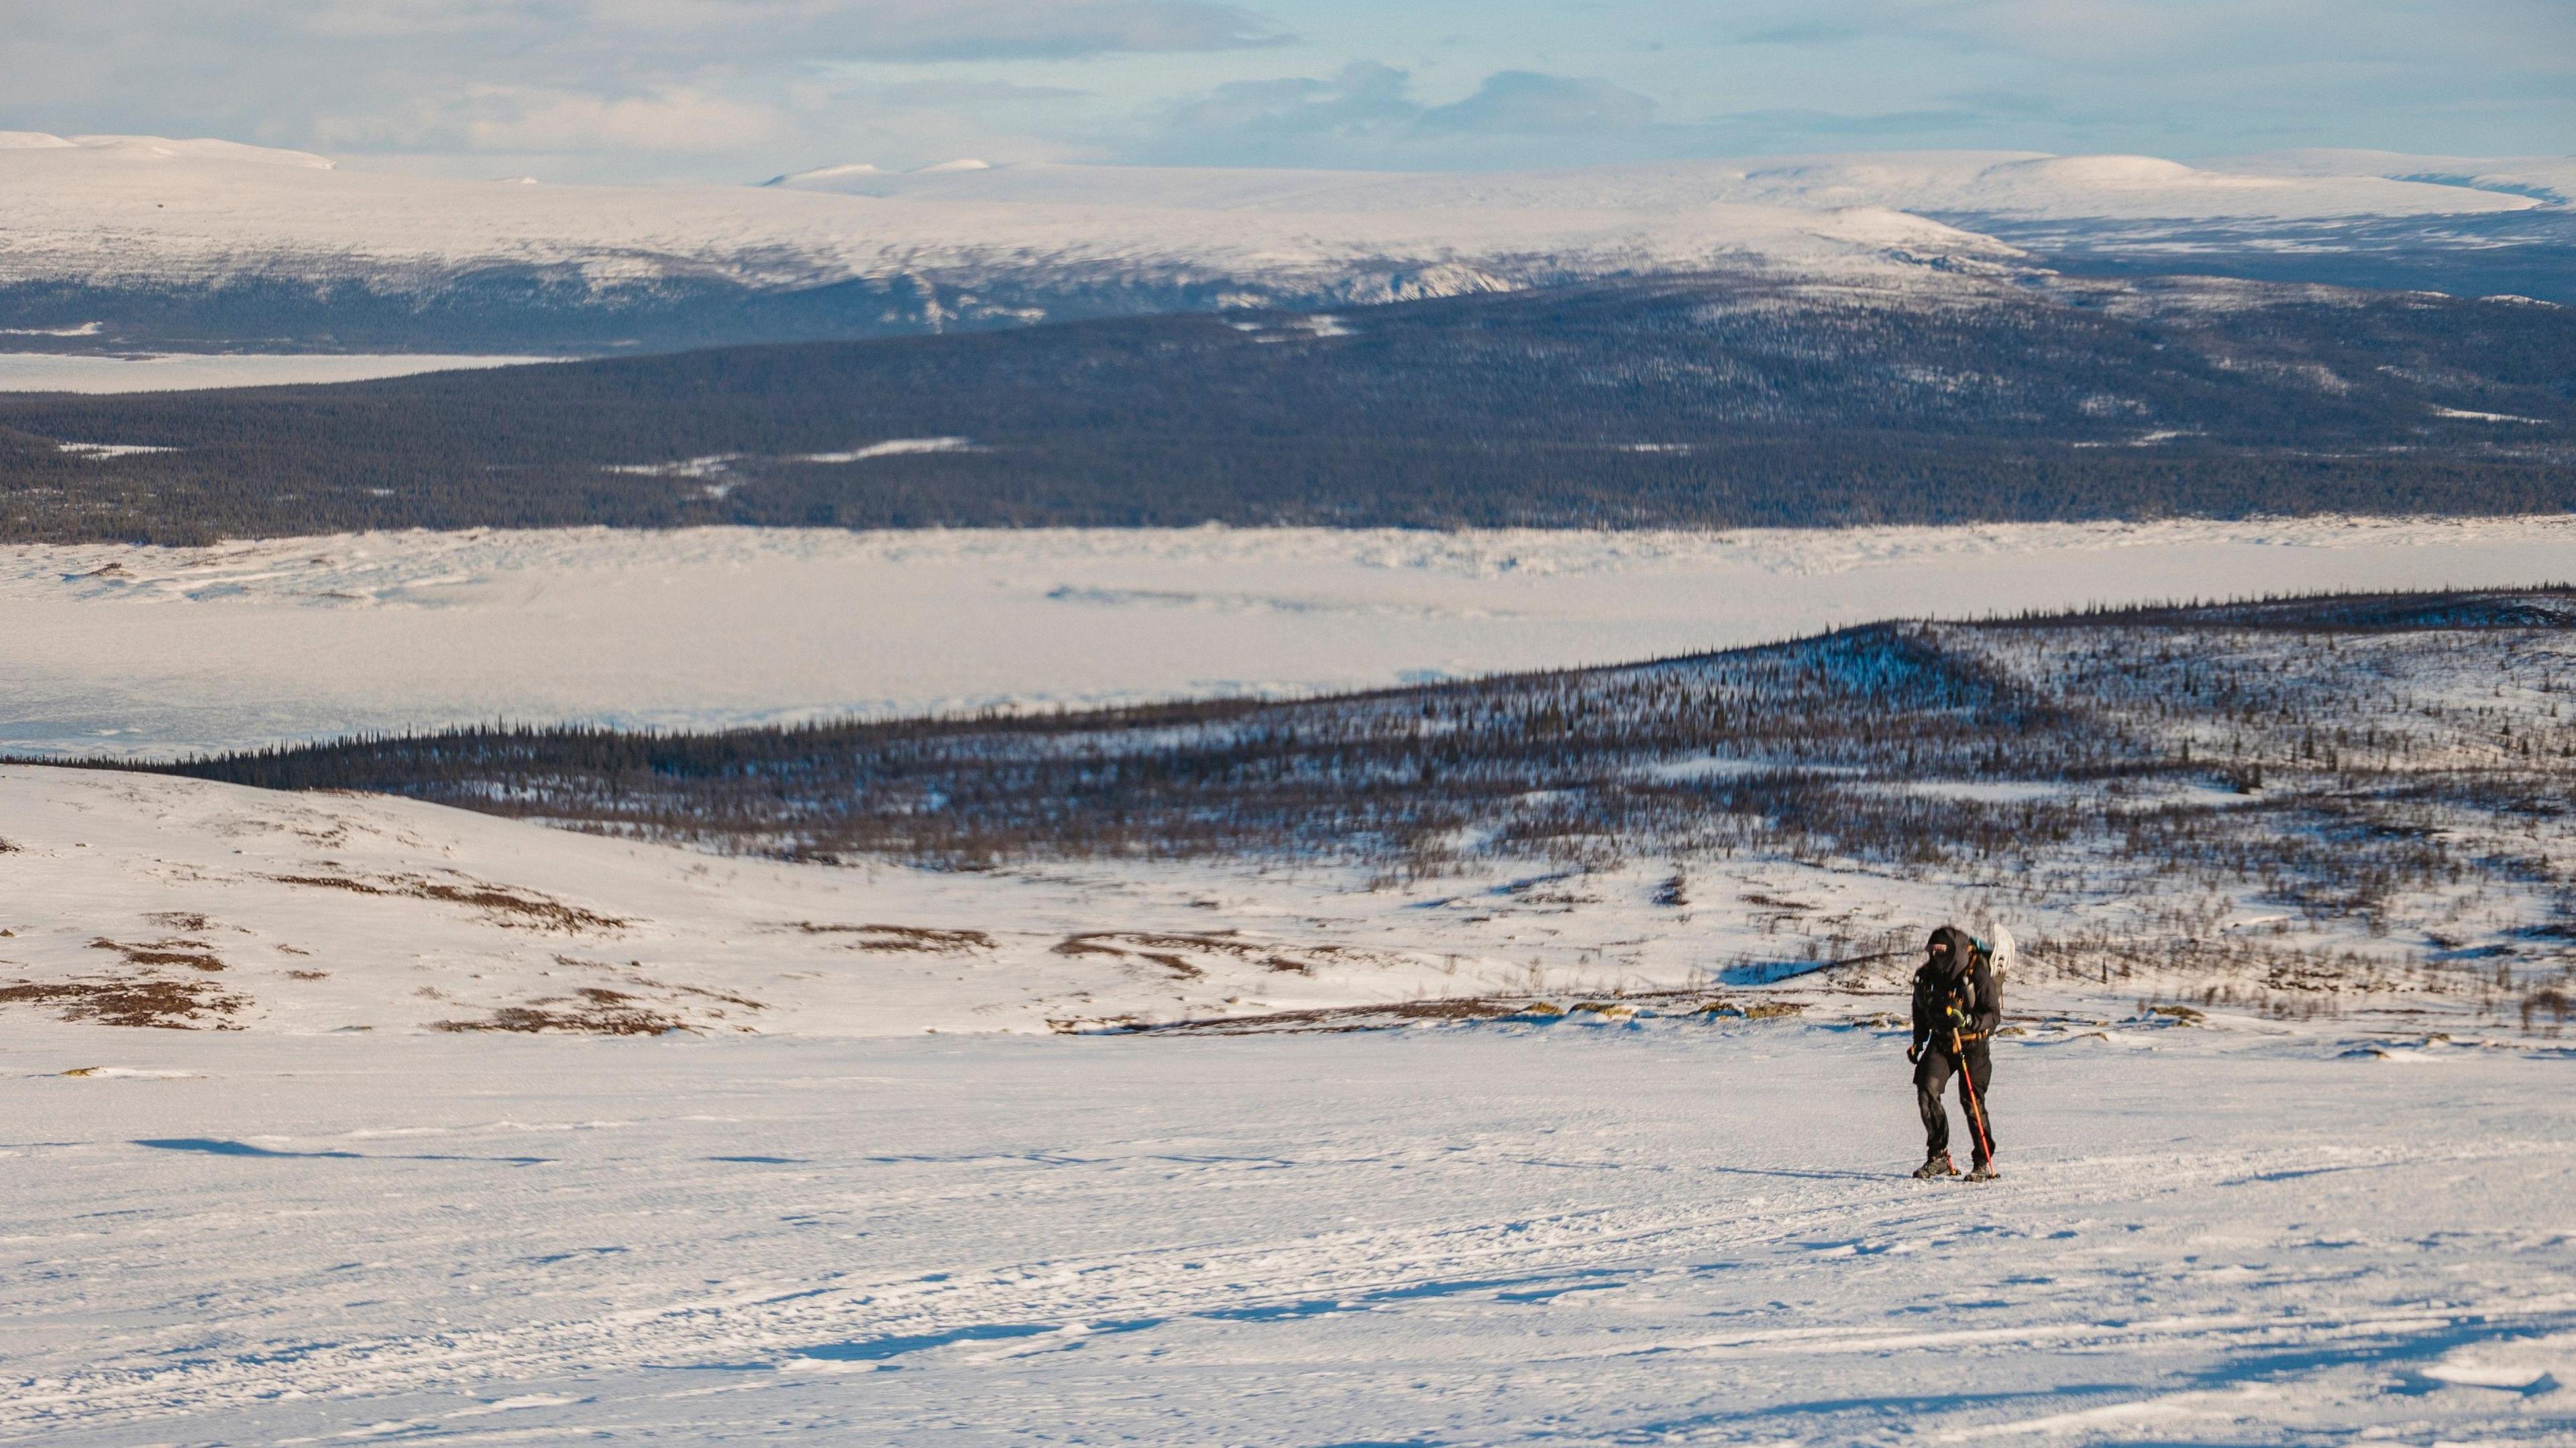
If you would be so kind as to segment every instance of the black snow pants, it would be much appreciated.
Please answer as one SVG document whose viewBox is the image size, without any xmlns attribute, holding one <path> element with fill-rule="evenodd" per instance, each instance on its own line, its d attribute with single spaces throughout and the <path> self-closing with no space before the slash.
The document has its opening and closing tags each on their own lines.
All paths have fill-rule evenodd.
<svg viewBox="0 0 2576 1448">
<path fill-rule="evenodd" d="M 1958 1067 L 1944 1044 L 1927 1043 L 1914 1071 L 1918 1105 L 1926 1133 L 1927 1157 L 1947 1152 L 1952 1128 L 1943 1095 Z M 1976 1120 L 1969 1121 L 1972 1158 L 1977 1163 L 1987 1162 L 1994 1131 L 1988 1093 L 1991 1076 L 1991 1062 L 1987 1043 L 1981 1040 L 1965 1045 L 1966 1081 L 1973 1084 L 1979 1115 L 1985 1126 L 1985 1143 L 1976 1141 Z M 1964 1113 L 1967 1103 L 1963 1090 L 1961 1105 Z"/>
</svg>

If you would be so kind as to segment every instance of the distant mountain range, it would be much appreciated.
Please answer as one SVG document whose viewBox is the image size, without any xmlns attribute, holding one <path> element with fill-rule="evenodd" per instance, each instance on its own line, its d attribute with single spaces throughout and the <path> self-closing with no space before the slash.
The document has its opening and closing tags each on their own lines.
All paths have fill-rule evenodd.
<svg viewBox="0 0 2576 1448">
<path fill-rule="evenodd" d="M 954 164 L 899 174 L 840 164 L 744 186 L 609 187 L 458 181 L 342 169 L 319 156 L 216 141 L 0 133 L 0 349 L 610 352 L 745 342 L 859 338 L 1182 311 L 1303 310 L 1711 271 L 1938 287 L 1943 277 L 2067 270 L 2211 274 L 2576 300 L 2576 162 L 2304 153 L 2197 168 L 2155 158 L 1923 153 L 1474 175 Z"/>
</svg>

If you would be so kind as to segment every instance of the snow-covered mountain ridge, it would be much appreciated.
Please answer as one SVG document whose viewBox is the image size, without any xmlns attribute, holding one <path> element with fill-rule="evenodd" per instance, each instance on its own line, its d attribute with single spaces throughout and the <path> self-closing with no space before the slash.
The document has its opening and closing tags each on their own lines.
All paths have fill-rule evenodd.
<svg viewBox="0 0 2576 1448">
<path fill-rule="evenodd" d="M 2197 167 L 2146 155 L 2063 156 L 2037 152 L 1903 152 L 1639 165 L 1539 172 L 1442 174 L 1214 168 L 1119 167 L 1042 163 L 893 172 L 860 163 L 774 177 L 769 186 L 882 198 L 1001 203 L 1104 202 L 1177 211 L 1378 212 L 1445 209 L 1669 211 L 1712 204 L 1776 206 L 1809 211 L 1876 207 L 1915 213 L 1974 213 L 2030 219 L 2201 219 L 2232 217 L 2302 220 L 2354 216 L 2471 215 L 2525 210 L 2548 204 L 2543 198 L 2428 179 L 2457 161 L 2371 156 L 2381 167 L 2358 163 L 2336 168 L 2324 159 L 2249 162 L 2246 169 Z"/>
<path fill-rule="evenodd" d="M 2021 253 L 1977 228 L 1982 221 L 2264 228 L 2514 217 L 2558 211 L 2549 186 L 2478 179 L 2556 173 L 2487 162 L 2451 185 L 2459 161 L 2365 165 L 2304 156 L 2264 171 L 2200 169 L 2150 157 L 2063 157 L 2029 153 L 1923 153 L 1472 175 L 962 164 L 897 175 L 855 162 L 791 174 L 765 186 L 592 186 L 460 181 L 348 169 L 316 155 L 216 141 L 10 132 L 0 148 L 0 328 L 39 348 L 259 345 L 594 349 L 616 344 L 864 335 L 1159 310 L 1342 304 L 1548 284 L 1572 279 L 1754 267 L 1938 281 L 1942 271 L 2019 265 Z"/>
<path fill-rule="evenodd" d="M 231 307 L 330 309 L 333 288 L 344 312 L 368 299 L 411 297 L 454 308 L 473 291 L 535 293 L 551 307 L 667 307 L 692 292 L 742 296 L 856 287 L 833 299 L 838 334 L 1196 307 L 1374 301 L 1516 287 L 1571 277 L 1773 264 L 1805 270 L 1894 270 L 2010 259 L 2009 247 L 1883 206 L 1813 207 L 1712 199 L 1690 206 L 1539 193 L 1510 206 L 1467 194 L 1407 207 L 1322 205 L 1256 212 L 1154 203 L 1106 182 L 1092 193 L 1001 201 L 827 194 L 786 186 L 609 187 L 457 181 L 338 169 L 301 154 L 148 138 L 24 138 L 0 155 L 0 321 L 23 334 L 89 322 L 120 293 L 267 290 L 269 297 L 229 297 Z"/>
</svg>

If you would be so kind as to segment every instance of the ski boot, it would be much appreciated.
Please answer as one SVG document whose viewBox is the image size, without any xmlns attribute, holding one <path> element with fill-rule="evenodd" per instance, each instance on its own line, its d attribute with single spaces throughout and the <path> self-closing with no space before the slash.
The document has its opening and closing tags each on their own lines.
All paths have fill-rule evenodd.
<svg viewBox="0 0 2576 1448">
<path fill-rule="evenodd" d="M 1986 1182 L 1998 1179 L 2000 1174 L 1990 1161 L 1973 1162 L 1972 1168 L 1963 1179 L 1970 1182 Z"/>
<path fill-rule="evenodd" d="M 1927 1180 L 1942 1177 L 1958 1176 L 1958 1172 L 1949 1155 L 1945 1152 L 1932 1154 L 1912 1175 L 1917 1179 Z"/>
</svg>

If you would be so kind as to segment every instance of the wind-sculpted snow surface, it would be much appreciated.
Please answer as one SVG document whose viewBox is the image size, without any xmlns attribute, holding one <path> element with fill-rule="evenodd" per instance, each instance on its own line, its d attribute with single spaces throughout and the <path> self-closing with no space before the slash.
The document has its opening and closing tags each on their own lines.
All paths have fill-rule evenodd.
<svg viewBox="0 0 2576 1448">
<path fill-rule="evenodd" d="M 824 1042 L 213 1036 L 14 1027 L 0 1052 L 14 1109 L 0 1310 L 9 1327 L 0 1441 L 35 1444 L 278 1443 L 357 1437 L 458 1444 L 596 1437 L 683 1441 L 1322 1443 L 2565 1442 L 2576 1430 L 2576 1268 L 2560 1218 L 2576 1152 L 2565 1053 L 2519 1040 L 2280 1028 L 2218 1017 L 2195 1030 L 2078 1011 L 2023 1018 L 1995 1054 L 2004 1180 L 1982 1188 L 1904 1179 L 1919 1147 L 1899 1035 L 1796 1024 L 1533 1026 L 1248 1040 Z"/>
</svg>

